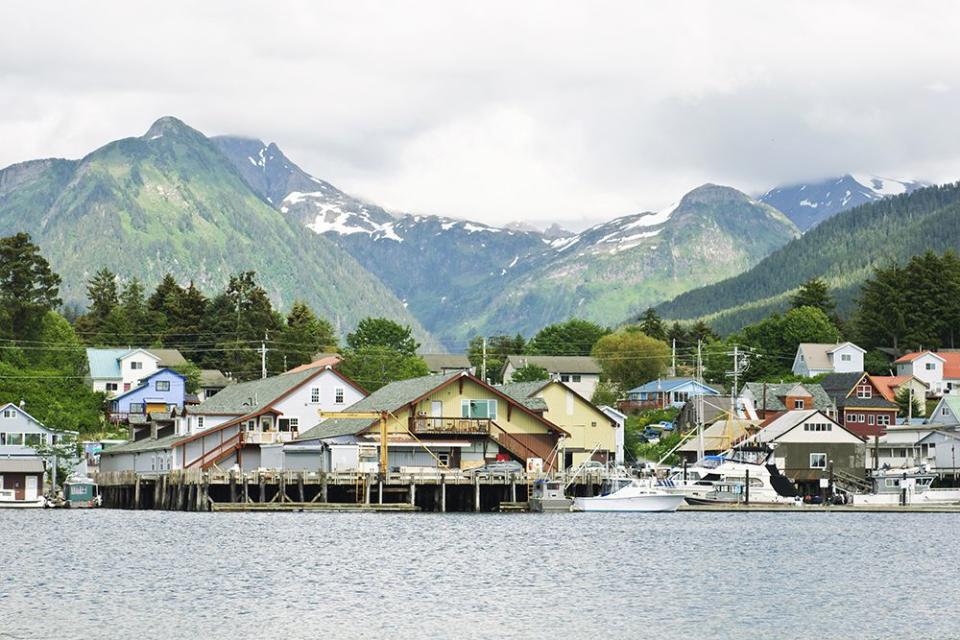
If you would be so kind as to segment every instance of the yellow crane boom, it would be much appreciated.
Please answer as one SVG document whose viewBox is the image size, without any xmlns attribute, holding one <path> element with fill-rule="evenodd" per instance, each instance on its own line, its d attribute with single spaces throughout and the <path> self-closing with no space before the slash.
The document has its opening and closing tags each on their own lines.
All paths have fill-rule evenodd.
<svg viewBox="0 0 960 640">
<path fill-rule="evenodd" d="M 390 412 L 385 410 L 380 411 L 358 412 L 342 411 L 344 412 L 334 412 L 321 410 L 317 412 L 321 419 L 332 418 L 348 419 L 379 420 L 380 445 L 379 458 L 379 471 L 382 476 L 386 476 L 389 468 L 389 460 L 387 436 L 387 425 Z"/>
</svg>

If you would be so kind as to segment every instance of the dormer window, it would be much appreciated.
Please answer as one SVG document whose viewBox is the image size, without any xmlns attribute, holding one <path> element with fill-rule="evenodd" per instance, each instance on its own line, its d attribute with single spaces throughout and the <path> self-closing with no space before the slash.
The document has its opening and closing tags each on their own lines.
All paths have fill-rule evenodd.
<svg viewBox="0 0 960 640">
<path fill-rule="evenodd" d="M 805 404 L 803 400 L 801 399 L 796 399 L 793 401 L 793 405 L 794 409 L 803 409 L 805 408 Z"/>
<path fill-rule="evenodd" d="M 868 399 L 872 398 L 872 389 L 871 385 L 867 384 L 862 384 L 857 386 L 857 398 L 862 399 Z"/>
</svg>

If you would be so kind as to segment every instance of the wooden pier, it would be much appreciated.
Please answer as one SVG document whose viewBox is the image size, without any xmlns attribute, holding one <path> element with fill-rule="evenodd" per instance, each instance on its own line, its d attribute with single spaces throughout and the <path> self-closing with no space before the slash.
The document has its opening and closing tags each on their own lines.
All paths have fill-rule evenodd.
<svg viewBox="0 0 960 640">
<path fill-rule="evenodd" d="M 541 479 L 564 479 L 563 475 L 512 473 L 474 473 L 455 471 L 440 473 L 390 473 L 382 477 L 377 473 L 337 472 L 276 471 L 173 470 L 165 473 L 105 472 L 96 475 L 105 508 L 232 512 L 243 511 L 380 511 L 484 512 L 515 511 L 529 500 L 534 480 Z M 604 479 L 599 474 L 581 474 L 568 489 L 577 495 L 595 495 Z"/>
</svg>

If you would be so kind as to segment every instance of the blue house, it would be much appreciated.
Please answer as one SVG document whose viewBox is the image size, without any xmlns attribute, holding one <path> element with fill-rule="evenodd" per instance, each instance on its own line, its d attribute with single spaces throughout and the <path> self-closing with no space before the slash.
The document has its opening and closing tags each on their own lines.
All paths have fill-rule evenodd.
<svg viewBox="0 0 960 640">
<path fill-rule="evenodd" d="M 654 380 L 628 391 L 626 401 L 622 402 L 621 410 L 658 409 L 673 407 L 677 408 L 681 407 L 690 399 L 698 395 L 709 396 L 716 396 L 720 395 L 719 391 L 692 378 L 680 377 L 676 378 L 665 378 Z"/>
<path fill-rule="evenodd" d="M 144 415 L 156 412 L 169 412 L 174 409 L 182 410 L 186 394 L 185 376 L 171 369 L 160 369 L 140 380 L 138 386 L 113 398 L 109 401 L 111 418 L 115 420 L 122 420 L 131 415 Z"/>
</svg>

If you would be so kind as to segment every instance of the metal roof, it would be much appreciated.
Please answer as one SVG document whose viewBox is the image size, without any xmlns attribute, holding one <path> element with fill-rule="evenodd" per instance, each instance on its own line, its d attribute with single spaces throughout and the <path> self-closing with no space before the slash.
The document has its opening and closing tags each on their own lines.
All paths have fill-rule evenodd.
<svg viewBox="0 0 960 640">
<path fill-rule="evenodd" d="M 718 394 L 717 390 L 692 378 L 686 377 L 677 377 L 673 378 L 663 378 L 650 381 L 644 384 L 629 390 L 628 393 L 631 394 L 647 392 L 668 392 L 681 387 L 689 385 L 697 385 Z"/>
<path fill-rule="evenodd" d="M 18 457 L 0 458 L 0 473 L 42 473 L 44 470 L 43 460 L 38 457 L 31 457 Z"/>
<path fill-rule="evenodd" d="M 550 356 L 528 355 L 509 355 L 506 362 L 516 369 L 529 365 L 534 365 L 542 367 L 552 374 L 568 373 L 579 374 L 599 374 L 601 370 L 599 365 L 595 359 L 589 356 Z"/>
<path fill-rule="evenodd" d="M 97 379 L 106 378 L 121 378 L 121 373 L 119 360 L 126 355 L 139 350 L 145 351 L 158 359 L 157 366 L 169 368 L 187 364 L 186 360 L 179 351 L 175 349 L 128 347 L 121 348 L 87 348 L 86 352 L 90 376 Z"/>
<path fill-rule="evenodd" d="M 137 441 L 130 441 L 104 449 L 100 455 L 110 455 L 124 453 L 139 453 L 148 451 L 170 449 L 177 442 L 188 436 L 172 435 L 157 439 L 151 438 L 147 438 Z"/>
</svg>

